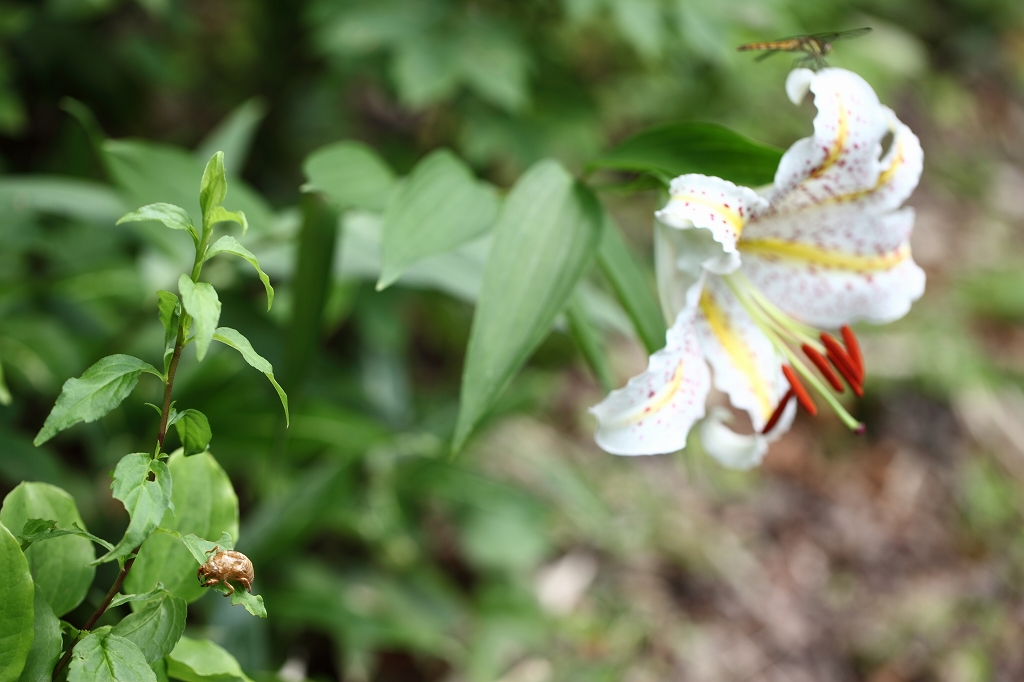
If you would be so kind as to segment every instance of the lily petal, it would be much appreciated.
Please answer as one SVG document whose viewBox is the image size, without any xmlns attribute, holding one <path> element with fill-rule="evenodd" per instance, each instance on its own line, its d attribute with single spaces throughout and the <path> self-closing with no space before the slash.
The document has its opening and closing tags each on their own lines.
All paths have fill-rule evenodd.
<svg viewBox="0 0 1024 682">
<path fill-rule="evenodd" d="M 773 210 L 784 211 L 808 204 L 819 203 L 835 196 L 853 194 L 870 190 L 876 186 L 881 170 L 879 159 L 882 153 L 881 141 L 888 131 L 888 116 L 871 87 L 858 75 L 844 69 L 828 68 L 808 76 L 806 68 L 793 70 L 787 80 L 787 92 L 792 96 L 798 96 L 809 90 L 814 93 L 818 112 L 814 121 L 814 135 L 795 142 L 782 158 L 775 177 L 775 189 L 770 197 Z"/>
<path fill-rule="evenodd" d="M 776 440 L 791 427 L 797 410 L 795 401 L 790 401 L 778 423 L 769 434 L 738 434 L 726 425 L 732 418 L 732 414 L 726 409 L 719 407 L 713 408 L 710 414 L 701 424 L 700 431 L 701 440 L 705 451 L 724 466 L 745 471 L 761 464 L 770 444 Z"/>
<path fill-rule="evenodd" d="M 695 308 L 706 272 L 734 272 L 740 265 L 740 253 L 723 253 L 722 247 L 708 229 L 677 229 L 656 221 L 654 231 L 655 269 L 659 296 L 666 319 L 673 321 L 684 308 Z"/>
<path fill-rule="evenodd" d="M 835 204 L 811 207 L 786 215 L 777 215 L 751 224 L 740 243 L 744 273 L 750 282 L 782 310 L 813 326 L 832 328 L 862 320 L 878 323 L 890 322 L 903 316 L 924 291 L 925 274 L 912 260 L 909 241 L 914 219 L 913 209 L 909 207 L 879 216 L 868 213 L 856 204 Z"/>
<path fill-rule="evenodd" d="M 735 295 L 719 277 L 709 276 L 700 297 L 696 323 L 697 333 L 704 353 L 714 372 L 714 386 L 729 395 L 731 405 L 748 412 L 755 430 L 761 431 L 783 395 L 788 391 L 788 385 L 781 371 L 781 361 L 771 342 L 748 315 Z"/>
<path fill-rule="evenodd" d="M 767 209 L 767 202 L 754 191 L 719 178 L 695 174 L 686 174 L 673 179 L 670 186 L 670 199 L 666 206 L 654 215 L 667 226 L 679 229 L 703 228 L 710 231 L 714 240 L 719 243 L 724 254 L 733 254 L 736 250 L 736 242 L 748 221 L 753 214 Z M 718 266 L 718 270 L 735 269 L 735 261 L 727 258 Z"/>
<path fill-rule="evenodd" d="M 667 346 L 650 357 L 647 371 L 629 380 L 625 387 L 612 392 L 599 404 L 589 410 L 599 421 L 596 437 L 597 444 L 607 452 L 620 455 L 643 455 L 672 453 L 683 448 L 692 425 L 705 415 L 705 401 L 710 388 L 710 373 L 702 355 L 693 324 L 694 312 L 692 308 L 683 310 L 667 333 Z"/>
</svg>

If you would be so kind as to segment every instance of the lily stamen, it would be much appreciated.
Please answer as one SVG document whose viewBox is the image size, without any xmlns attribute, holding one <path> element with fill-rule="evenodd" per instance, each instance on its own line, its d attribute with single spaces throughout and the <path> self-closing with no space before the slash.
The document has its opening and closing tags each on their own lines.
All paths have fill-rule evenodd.
<svg viewBox="0 0 1024 682">
<path fill-rule="evenodd" d="M 808 344 L 803 344 L 801 347 L 804 353 L 814 364 L 836 392 L 841 394 L 845 391 L 845 387 L 832 370 L 826 358 Z"/>
<path fill-rule="evenodd" d="M 863 377 L 861 373 L 857 371 L 856 366 L 844 348 L 832 337 L 822 331 L 820 339 L 827 349 L 827 357 L 846 380 L 857 397 L 863 397 L 863 390 L 862 385 Z"/>
<path fill-rule="evenodd" d="M 795 371 L 788 365 L 782 365 L 782 370 L 791 387 L 791 391 L 807 412 L 812 416 L 817 416 L 817 408 L 806 389 L 800 381 Z"/>
<path fill-rule="evenodd" d="M 847 325 L 843 325 L 840 330 L 845 344 L 851 358 L 856 366 L 858 373 L 862 380 L 864 376 L 864 367 L 863 356 L 857 339 L 851 328 Z"/>
<path fill-rule="evenodd" d="M 794 391 L 791 388 L 783 397 L 770 417 L 762 430 L 762 434 L 768 434 L 776 425 L 782 416 L 789 402 L 795 395 Z"/>
</svg>

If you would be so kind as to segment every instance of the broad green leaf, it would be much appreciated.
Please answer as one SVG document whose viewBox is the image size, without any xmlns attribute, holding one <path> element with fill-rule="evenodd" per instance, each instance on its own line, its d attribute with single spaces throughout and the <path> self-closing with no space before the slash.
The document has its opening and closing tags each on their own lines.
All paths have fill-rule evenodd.
<svg viewBox="0 0 1024 682">
<path fill-rule="evenodd" d="M 236 538 L 238 534 L 238 500 L 228 476 L 209 452 L 186 458 L 179 450 L 168 459 L 167 466 L 175 483 L 172 495 L 174 514 L 168 511 L 161 522 L 161 527 L 185 535 L 191 533 L 203 538 L 219 538 L 225 532 Z M 126 591 L 139 592 L 150 590 L 158 583 L 163 583 L 170 593 L 191 603 L 205 594 L 196 577 L 197 562 L 178 538 L 162 533 L 155 533 L 145 541 L 125 582 Z"/>
<path fill-rule="evenodd" d="M 18 679 L 29 655 L 34 635 L 33 625 L 34 619 L 34 588 L 28 562 L 16 539 L 4 525 L 0 523 L 0 682 L 12 682 Z"/>
<path fill-rule="evenodd" d="M 574 296 L 571 300 L 565 311 L 571 334 L 584 358 L 590 367 L 602 388 L 606 393 L 614 388 L 611 369 L 604 351 L 602 339 L 599 331 L 595 328 L 578 296 Z"/>
<path fill-rule="evenodd" d="M 74 648 L 67 678 L 68 682 L 156 682 L 156 677 L 139 647 L 130 640 L 114 634 L 108 626 L 93 631 L 80 641 Z"/>
<path fill-rule="evenodd" d="M 555 318 L 563 309 L 597 247 L 602 225 L 601 209 L 595 198 L 557 162 L 547 160 L 535 164 L 519 179 L 507 198 L 496 228 L 472 325 L 461 389 L 460 408 L 453 448 L 459 450 L 473 428 L 547 334 Z"/>
<path fill-rule="evenodd" d="M 127 616 L 112 628 L 112 634 L 123 637 L 135 643 L 142 652 L 148 663 L 152 663 L 168 654 L 174 647 L 184 630 L 187 607 L 185 600 L 174 596 L 165 591 L 159 598 L 143 603 L 142 607 Z"/>
<path fill-rule="evenodd" d="M 200 205 L 203 217 L 203 234 L 213 224 L 212 215 L 213 209 L 221 205 L 226 197 L 227 191 L 227 185 L 224 167 L 224 156 L 222 151 L 217 151 L 209 159 L 204 170 L 200 185 Z"/>
<path fill-rule="evenodd" d="M 235 585 L 236 589 L 229 595 L 231 605 L 241 605 L 247 610 L 250 615 L 261 618 L 267 618 L 267 613 L 264 602 L 263 597 L 257 594 L 252 594 L 239 586 Z M 227 588 L 221 584 L 212 587 L 223 594 L 227 592 Z"/>
<path fill-rule="evenodd" d="M 114 545 L 78 527 L 77 523 L 72 523 L 72 527 L 63 529 L 57 527 L 57 522 L 51 519 L 30 519 L 25 525 L 21 533 L 18 537 L 23 550 L 27 550 L 32 544 L 43 541 L 66 536 L 76 536 L 85 538 L 110 550 Z"/>
<path fill-rule="evenodd" d="M 667 328 L 661 309 L 653 293 L 649 278 L 635 258 L 612 218 L 605 212 L 605 224 L 597 254 L 597 260 L 617 299 L 630 318 L 647 351 L 652 354 L 664 346 Z"/>
<path fill-rule="evenodd" d="M 140 208 L 121 217 L 116 224 L 120 224 L 128 222 L 138 222 L 150 220 L 159 222 L 172 229 L 188 231 L 198 249 L 199 236 L 187 211 L 175 205 L 166 203 L 155 203 Z"/>
<path fill-rule="evenodd" d="M 254 351 L 248 339 L 234 329 L 225 327 L 219 327 L 214 334 L 214 339 L 237 350 L 249 365 L 265 374 L 279 395 L 286 417 L 286 425 L 290 425 L 290 421 L 287 395 L 274 377 L 273 369 L 270 363 Z"/>
<path fill-rule="evenodd" d="M 178 538 L 199 565 L 205 564 L 213 553 L 217 550 L 229 550 L 234 548 L 234 542 L 232 536 L 226 531 L 221 533 L 220 539 L 216 542 L 212 542 L 198 536 L 193 533 L 183 534 L 172 532 L 172 534 Z"/>
<path fill-rule="evenodd" d="M 361 143 L 350 141 L 343 141 L 316 150 L 306 158 L 303 167 L 308 182 L 303 189 L 319 191 L 326 194 L 344 210 L 351 208 L 362 208 L 375 211 L 383 211 L 396 181 L 394 173 L 374 150 Z"/>
<path fill-rule="evenodd" d="M 268 302 L 268 312 L 271 308 L 274 298 L 274 290 L 267 275 L 263 272 L 255 255 L 239 243 L 237 239 L 231 236 L 223 236 L 210 246 L 205 255 L 205 261 L 220 253 L 226 253 L 238 256 L 247 261 L 256 271 L 266 290 Z"/>
<path fill-rule="evenodd" d="M 771 183 L 782 154 L 782 150 L 753 141 L 720 125 L 708 123 L 681 122 L 659 125 L 634 135 L 588 164 L 589 169 L 605 168 L 626 171 L 652 173 L 665 178 L 671 178 L 688 173 L 699 173 L 720 177 L 742 185 L 754 187 Z"/>
<path fill-rule="evenodd" d="M 231 177 L 239 174 L 247 158 L 252 139 L 259 125 L 266 113 L 266 107 L 260 98 L 251 98 L 232 110 L 225 119 L 200 142 L 194 154 L 202 162 L 208 159 L 219 150 L 223 150 L 225 172 Z"/>
<path fill-rule="evenodd" d="M 32 645 L 18 682 L 50 682 L 53 669 L 62 651 L 62 638 L 59 620 L 49 605 L 41 589 L 36 584 L 33 604 L 34 616 Z"/>
<path fill-rule="evenodd" d="M 177 334 L 177 322 L 174 317 L 180 313 L 178 308 L 179 300 L 177 296 L 171 292 L 161 290 L 157 291 L 158 303 L 159 319 L 165 330 L 165 344 Z"/>
<path fill-rule="evenodd" d="M 45 540 L 28 547 L 25 551 L 35 582 L 43 593 L 55 614 L 59 617 L 72 610 L 82 602 L 94 578 L 95 568 L 89 565 L 95 558 L 95 552 L 90 539 L 69 535 Z M 15 533 L 22 534 L 32 519 L 48 519 L 65 528 L 85 527 L 74 500 L 67 492 L 50 484 L 34 482 L 22 482 L 6 496 L 0 509 L 0 521 Z"/>
<path fill-rule="evenodd" d="M 92 181 L 53 176 L 33 175 L 29 176 L 0 176 L 0 214 L 9 216 L 27 212 L 56 214 L 94 223 L 110 225 L 129 208 L 115 191 L 107 185 Z"/>
<path fill-rule="evenodd" d="M 479 236 L 490 228 L 497 216 L 498 200 L 492 187 L 477 180 L 468 167 L 449 151 L 443 149 L 432 153 L 422 160 L 393 194 L 384 214 L 381 254 L 381 274 L 376 288 L 380 290 L 390 285 L 411 265 L 429 256 L 449 251 Z"/>
<path fill-rule="evenodd" d="M 467 83 L 479 97 L 509 112 L 520 112 L 528 102 L 529 93 L 527 80 L 529 61 L 528 54 L 511 33 L 493 23 L 472 19 L 457 39 L 460 68 Z"/>
<path fill-rule="evenodd" d="M 135 453 L 123 456 L 115 468 L 111 485 L 113 497 L 121 501 L 130 517 L 129 525 L 123 537 L 115 548 L 99 559 L 97 563 L 127 556 L 146 539 L 159 524 L 172 500 L 172 478 L 168 467 L 161 461 L 152 459 L 148 453 Z"/>
<path fill-rule="evenodd" d="M 193 323 L 197 354 L 197 359 L 201 361 L 205 357 L 220 318 L 221 306 L 216 290 L 210 284 L 203 282 L 194 282 L 185 274 L 181 274 L 178 282 L 182 303 L 186 312 L 191 316 Z"/>
<path fill-rule="evenodd" d="M 292 295 L 291 318 L 286 328 L 285 347 L 285 383 L 289 391 L 300 383 L 321 342 L 325 307 L 331 290 L 335 282 L 333 272 L 338 239 L 338 208 L 320 193 L 304 192 L 300 198 L 302 221 L 297 242 L 295 268 L 291 285 Z"/>
<path fill-rule="evenodd" d="M 169 677 L 186 682 L 253 682 L 243 671 L 234 657 L 221 647 L 209 640 L 199 640 L 183 636 L 167 657 L 167 671 Z"/>
<path fill-rule="evenodd" d="M 205 451 L 208 447 L 212 437 L 212 433 L 207 417 L 202 413 L 193 409 L 188 409 L 181 413 L 174 423 L 186 456 Z"/>
<path fill-rule="evenodd" d="M 47 441 L 59 432 L 81 422 L 92 422 L 103 416 L 119 405 L 131 392 L 137 384 L 140 374 L 144 371 L 162 379 L 162 375 L 151 365 L 133 356 L 119 354 L 103 358 L 90 367 L 80 378 L 68 379 L 64 384 L 56 403 L 33 442 L 37 446 Z"/>
<path fill-rule="evenodd" d="M 241 226 L 243 235 L 248 231 L 248 223 L 244 212 L 240 211 L 230 211 L 221 206 L 217 206 L 213 208 L 208 216 L 208 224 L 211 226 L 221 222 L 235 222 Z"/>
</svg>

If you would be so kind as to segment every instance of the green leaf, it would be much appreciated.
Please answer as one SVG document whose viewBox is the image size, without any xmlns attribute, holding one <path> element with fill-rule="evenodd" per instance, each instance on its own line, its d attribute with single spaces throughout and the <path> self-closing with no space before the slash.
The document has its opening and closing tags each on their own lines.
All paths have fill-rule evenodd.
<svg viewBox="0 0 1024 682">
<path fill-rule="evenodd" d="M 605 212 L 605 223 L 597 255 L 598 262 L 616 297 L 631 320 L 648 353 L 652 354 L 664 346 L 667 328 L 661 309 L 655 297 L 647 274 L 635 257 L 611 217 Z"/>
<path fill-rule="evenodd" d="M 241 226 L 243 235 L 248 231 L 248 223 L 244 213 L 241 211 L 229 211 L 222 206 L 217 206 L 210 210 L 208 217 L 208 224 L 211 226 L 221 222 L 235 222 Z"/>
<path fill-rule="evenodd" d="M 150 220 L 162 223 L 168 228 L 187 231 L 191 236 L 197 248 L 199 244 L 199 236 L 187 211 L 175 205 L 166 203 L 154 203 L 122 216 L 115 224 L 120 224 L 128 222 L 138 222 Z"/>
<path fill-rule="evenodd" d="M 226 197 L 227 191 L 227 185 L 224 167 L 224 152 L 218 151 L 210 157 L 204 170 L 200 185 L 200 205 L 203 217 L 203 228 L 204 234 L 213 224 L 212 215 L 213 209 L 221 205 Z"/>
<path fill-rule="evenodd" d="M 234 542 L 232 536 L 226 531 L 221 533 L 220 539 L 216 542 L 212 542 L 204 539 L 192 533 L 182 535 L 182 534 L 174 532 L 170 533 L 179 539 L 195 560 L 200 565 L 205 564 L 215 550 L 229 550 L 234 548 Z"/>
<path fill-rule="evenodd" d="M 476 180 L 469 168 L 449 151 L 442 149 L 432 153 L 422 160 L 398 189 L 393 193 L 384 214 L 380 279 L 377 285 L 378 291 L 389 286 L 411 265 L 429 256 L 449 251 L 479 236 L 491 227 L 498 213 L 498 200 L 492 186 Z"/>
<path fill-rule="evenodd" d="M 377 153 L 364 144 L 352 141 L 343 141 L 316 150 L 306 158 L 303 167 L 308 183 L 303 187 L 304 191 L 314 190 L 325 193 L 344 210 L 351 208 L 362 208 L 375 211 L 383 211 L 396 181 L 395 175 Z"/>
<path fill-rule="evenodd" d="M 319 346 L 322 337 L 324 312 L 329 294 L 335 282 L 333 270 L 338 239 L 338 209 L 321 194 L 305 192 L 299 197 L 302 220 L 297 242 L 294 276 L 291 283 L 292 299 L 291 317 L 286 329 L 285 352 L 285 385 L 291 390 L 300 383 Z"/>
<path fill-rule="evenodd" d="M 135 453 L 123 456 L 115 468 L 111 486 L 113 497 L 121 501 L 131 518 L 122 540 L 108 553 L 95 562 L 98 563 L 127 556 L 146 539 L 159 524 L 172 500 L 172 484 L 171 473 L 162 461 L 154 460 L 146 453 Z"/>
<path fill-rule="evenodd" d="M 624 171 L 652 173 L 669 178 L 688 173 L 699 173 L 716 176 L 743 185 L 754 187 L 771 183 L 782 155 L 782 150 L 753 141 L 720 125 L 708 123 L 681 122 L 659 125 L 634 135 L 588 164 L 588 169 L 604 168 Z"/>
<path fill-rule="evenodd" d="M 459 450 L 473 428 L 548 332 L 556 316 L 561 312 L 597 247 L 602 225 L 601 209 L 595 198 L 557 162 L 548 160 L 537 163 L 525 173 L 511 190 L 497 224 L 472 325 L 461 389 L 460 408 L 453 448 Z"/>
<path fill-rule="evenodd" d="M 50 682 L 51 675 L 62 649 L 62 638 L 59 620 L 50 607 L 41 589 L 36 584 L 33 605 L 34 616 L 32 645 L 18 682 Z"/>
<path fill-rule="evenodd" d="M 6 216 L 30 213 L 56 214 L 97 224 L 110 225 L 129 208 L 115 190 L 107 185 L 93 181 L 54 176 L 33 175 L 29 176 L 6 176 L 0 180 L 0 213 Z"/>
<path fill-rule="evenodd" d="M 194 332 L 196 341 L 197 359 L 201 361 L 205 356 L 211 342 L 220 317 L 221 305 L 215 289 L 210 284 L 203 282 L 194 283 L 186 274 L 182 274 L 179 278 L 178 284 L 182 302 L 185 310 L 191 317 L 195 326 Z"/>
<path fill-rule="evenodd" d="M 30 519 L 25 525 L 21 533 L 18 537 L 23 550 L 27 550 L 31 545 L 35 543 L 60 537 L 71 536 L 83 537 L 108 549 L 112 549 L 113 545 L 105 540 L 83 530 L 76 523 L 72 523 L 72 528 L 68 529 L 57 528 L 57 522 L 50 519 Z"/>
<path fill-rule="evenodd" d="M 226 532 L 232 537 L 238 537 L 238 500 L 228 476 L 209 452 L 186 458 L 180 451 L 171 455 L 166 464 L 175 482 L 171 499 L 174 505 L 174 513 L 167 512 L 161 522 L 161 528 L 176 532 L 180 537 L 190 533 L 205 538 L 217 538 Z M 196 560 L 177 538 L 158 531 L 145 541 L 125 582 L 125 589 L 134 592 L 144 592 L 151 589 L 158 583 L 163 583 L 170 593 L 191 603 L 205 594 L 196 577 Z"/>
<path fill-rule="evenodd" d="M 140 601 L 150 601 L 161 596 L 167 592 L 162 583 L 158 583 L 156 588 L 148 592 L 139 594 L 119 594 L 114 597 L 107 608 L 113 608 L 128 603 Z M 164 532 L 161 528 L 159 532 Z"/>
<path fill-rule="evenodd" d="M 34 579 L 56 615 L 60 617 L 78 606 L 84 599 L 95 575 L 95 568 L 88 564 L 95 558 L 95 552 L 90 539 L 68 535 L 47 540 L 29 547 L 25 551 Z M 49 484 L 36 482 L 22 482 L 6 496 L 0 509 L 0 522 L 17 533 L 23 533 L 26 529 L 39 528 L 38 524 L 28 525 L 34 519 L 49 519 L 66 528 L 74 526 L 85 527 L 74 500 L 65 490 Z"/>
<path fill-rule="evenodd" d="M 0 682 L 12 682 L 18 679 L 29 655 L 34 635 L 33 625 L 34 621 L 34 588 L 28 562 L 16 539 L 4 525 L 0 523 Z"/>
<path fill-rule="evenodd" d="M 103 416 L 119 405 L 131 392 L 137 384 L 140 374 L 144 371 L 162 379 L 162 375 L 151 365 L 133 356 L 119 354 L 105 357 L 94 364 L 79 378 L 68 379 L 64 384 L 56 403 L 33 442 L 37 447 L 47 441 L 59 432 L 81 422 L 92 422 Z"/>
<path fill-rule="evenodd" d="M 9 406 L 12 402 L 12 396 L 6 383 L 2 363 L 0 363 L 0 405 Z"/>
<path fill-rule="evenodd" d="M 172 650 L 184 631 L 187 608 L 186 600 L 173 596 L 165 590 L 159 598 L 143 603 L 142 607 L 126 617 L 113 627 L 112 634 L 123 637 L 135 643 L 142 652 L 148 663 L 152 663 L 162 658 Z"/>
<path fill-rule="evenodd" d="M 609 392 L 614 387 L 612 373 L 604 351 L 602 338 L 591 322 L 584 306 L 576 295 L 571 300 L 565 311 L 571 334 L 585 359 L 605 392 Z"/>
<path fill-rule="evenodd" d="M 207 418 L 203 413 L 193 409 L 188 409 L 181 413 L 174 422 L 186 456 L 205 451 L 208 447 L 213 435 Z"/>
<path fill-rule="evenodd" d="M 279 395 L 286 417 L 286 425 L 290 425 L 290 421 L 287 395 L 274 377 L 273 369 L 270 363 L 254 351 L 248 339 L 234 329 L 225 327 L 218 327 L 214 335 L 214 339 L 237 350 L 249 365 L 265 374 Z"/>
<path fill-rule="evenodd" d="M 177 334 L 177 322 L 174 318 L 181 313 L 178 308 L 179 302 L 178 297 L 171 292 L 161 290 L 157 292 L 158 302 L 159 319 L 165 330 L 165 344 Z"/>
<path fill-rule="evenodd" d="M 260 98 L 251 98 L 232 110 L 224 120 L 200 142 L 194 154 L 201 161 L 207 160 L 218 150 L 223 150 L 225 171 L 227 175 L 235 176 L 240 173 L 248 154 L 252 139 L 259 124 L 266 114 L 266 107 Z"/>
<path fill-rule="evenodd" d="M 108 626 L 93 631 L 80 641 L 74 648 L 67 679 L 68 682 L 156 682 L 156 677 L 138 646 L 130 640 L 112 633 Z"/>
<path fill-rule="evenodd" d="M 186 682 L 253 682 L 243 671 L 234 657 L 221 647 L 209 640 L 198 640 L 187 637 L 182 637 L 167 658 L 169 677 Z"/>
<path fill-rule="evenodd" d="M 252 594 L 237 585 L 235 591 L 230 594 L 230 603 L 233 605 L 243 605 L 250 615 L 261 618 L 267 618 L 267 613 L 264 602 L 263 597 L 257 594 Z M 226 585 L 220 584 L 212 587 L 223 593 L 227 591 Z"/>
<path fill-rule="evenodd" d="M 265 288 L 267 294 L 269 311 L 274 299 L 274 290 L 267 275 L 263 272 L 255 255 L 239 243 L 237 239 L 231 236 L 223 236 L 214 243 L 207 251 L 205 257 L 206 261 L 220 253 L 226 253 L 236 255 L 247 261 L 257 272 L 259 277 Z"/>
</svg>

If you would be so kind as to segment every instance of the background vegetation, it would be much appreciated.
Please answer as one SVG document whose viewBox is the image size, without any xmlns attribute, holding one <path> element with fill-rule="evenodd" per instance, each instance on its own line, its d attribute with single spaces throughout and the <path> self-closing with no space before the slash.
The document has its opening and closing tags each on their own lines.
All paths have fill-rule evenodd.
<svg viewBox="0 0 1024 682">
<path fill-rule="evenodd" d="M 154 381 L 102 421 L 77 427 L 38 449 L 30 445 L 65 379 L 115 351 L 150 357 L 163 335 L 151 290 L 171 287 L 191 255 L 179 235 L 113 222 L 126 211 L 157 200 L 192 206 L 204 162 L 221 148 L 252 228 L 249 241 L 279 292 L 268 316 L 261 282 L 240 264 L 211 262 L 204 272 L 224 300 L 223 324 L 243 331 L 276 368 L 291 397 L 292 425 L 285 431 L 276 393 L 233 354 L 212 349 L 202 376 L 187 353 L 178 374 L 179 399 L 207 414 L 215 435 L 210 449 L 232 477 L 243 508 L 239 547 L 253 560 L 270 619 L 256 619 L 212 596 L 191 605 L 188 617 L 261 679 L 536 681 L 556 680 L 1017 680 L 1023 676 L 1024 578 L 1024 391 L 1024 8 L 1018 0 L 801 1 L 587 0 L 541 1 L 343 0 L 7 0 L 0 9 L 0 355 L 11 400 L 0 411 L 0 495 L 24 479 L 51 482 L 71 491 L 91 532 L 115 538 L 128 520 L 108 489 L 108 472 L 124 453 L 149 450 L 158 417 L 144 403 L 160 400 Z M 788 58 L 757 64 L 733 48 L 743 41 L 866 25 L 872 35 L 839 45 L 832 63 L 860 72 L 923 140 L 926 175 L 911 202 L 918 210 L 914 257 L 929 273 L 928 293 L 905 321 L 876 331 L 866 327 L 868 438 L 856 440 L 832 419 L 800 420 L 757 472 L 728 474 L 698 452 L 640 460 L 613 458 L 595 449 L 586 409 L 604 393 L 561 323 L 458 458 L 448 457 L 481 254 L 425 263 L 380 293 L 371 214 L 348 211 L 337 233 L 300 232 L 297 205 L 307 154 L 342 138 L 366 141 L 402 176 L 430 150 L 448 146 L 498 187 L 508 187 L 530 163 L 552 155 L 579 173 L 587 160 L 634 130 L 665 121 L 706 119 L 782 147 L 807 134 L 812 107 L 793 108 L 782 93 Z M 581 293 L 607 347 L 616 386 L 643 364 L 645 353 L 596 272 Z M 646 262 L 654 196 L 601 195 Z M 83 622 L 103 596 L 97 591 L 67 618 Z"/>
</svg>

